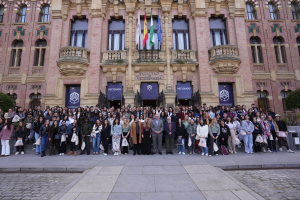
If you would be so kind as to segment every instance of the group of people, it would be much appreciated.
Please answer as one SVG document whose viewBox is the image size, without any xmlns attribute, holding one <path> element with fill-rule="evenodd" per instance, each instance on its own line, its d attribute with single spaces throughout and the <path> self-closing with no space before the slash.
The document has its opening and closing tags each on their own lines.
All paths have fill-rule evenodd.
<svg viewBox="0 0 300 200">
<path fill-rule="evenodd" d="M 231 154 L 236 154 L 236 146 L 243 142 L 245 149 L 245 153 L 277 152 L 276 145 L 276 138 L 278 138 L 279 151 L 282 151 L 282 146 L 286 147 L 288 152 L 293 153 L 286 140 L 288 133 L 286 125 L 279 114 L 275 114 L 269 107 L 268 112 L 253 105 L 248 111 L 245 106 L 226 107 L 224 106 L 208 107 L 204 103 L 203 106 L 183 106 L 179 105 L 174 108 L 129 107 L 113 108 L 99 108 L 99 106 L 87 106 L 83 108 L 71 109 L 67 107 L 63 108 L 58 106 L 52 107 L 47 106 L 44 112 L 39 105 L 32 109 L 23 109 L 17 106 L 5 113 L 0 109 L 0 135 L 2 148 L 1 157 L 10 156 L 10 140 L 14 134 L 14 139 L 24 144 L 16 147 L 16 155 L 24 153 L 24 146 L 30 141 L 34 142 L 36 154 L 44 157 L 49 148 L 49 156 L 58 154 L 64 156 L 67 152 L 67 143 L 70 147 L 69 155 L 77 156 L 77 149 L 81 150 L 79 154 L 98 155 L 101 149 L 104 155 L 108 154 L 110 144 L 114 155 L 128 155 L 129 149 L 133 149 L 133 155 L 139 155 L 162 154 L 162 146 L 165 142 L 166 154 L 173 154 L 174 144 L 178 147 L 179 154 L 185 154 L 188 146 L 190 154 L 195 154 L 195 149 L 199 147 L 199 153 L 204 156 L 211 156 L 221 154 L 224 150 Z M 92 150 L 90 147 L 92 142 Z"/>
</svg>

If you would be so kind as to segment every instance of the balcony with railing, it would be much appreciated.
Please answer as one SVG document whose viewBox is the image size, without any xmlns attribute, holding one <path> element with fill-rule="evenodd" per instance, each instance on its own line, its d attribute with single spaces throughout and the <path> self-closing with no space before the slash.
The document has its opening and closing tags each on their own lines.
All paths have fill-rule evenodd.
<svg viewBox="0 0 300 200">
<path fill-rule="evenodd" d="M 213 70 L 217 73 L 235 73 L 238 71 L 241 60 L 239 56 L 239 51 L 237 46 L 235 45 L 219 45 L 213 47 L 209 49 L 209 62 Z"/>
<path fill-rule="evenodd" d="M 127 50 L 111 50 L 107 51 L 103 51 L 102 54 L 102 63 L 105 65 L 124 64 L 127 64 Z"/>
<path fill-rule="evenodd" d="M 198 63 L 197 61 L 196 54 L 196 50 L 173 50 L 172 48 L 171 53 L 171 63 L 178 64 L 194 64 Z"/>
<path fill-rule="evenodd" d="M 63 75 L 68 76 L 77 76 L 84 74 L 89 64 L 89 54 L 90 52 L 86 48 L 73 46 L 69 46 L 65 47 L 60 48 L 59 59 L 57 63 L 59 67 L 59 70 Z"/>
</svg>

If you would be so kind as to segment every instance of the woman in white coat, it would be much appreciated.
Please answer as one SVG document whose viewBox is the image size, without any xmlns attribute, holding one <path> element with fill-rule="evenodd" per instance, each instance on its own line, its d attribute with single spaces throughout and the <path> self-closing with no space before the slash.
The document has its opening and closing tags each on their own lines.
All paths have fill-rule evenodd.
<svg viewBox="0 0 300 200">
<path fill-rule="evenodd" d="M 200 144 L 201 144 L 201 140 L 202 138 L 205 139 L 205 140 L 207 144 L 208 132 L 208 125 L 204 124 L 203 119 L 200 119 L 200 122 L 197 127 L 197 134 L 200 139 L 199 145 Z M 208 155 L 208 148 L 206 143 L 206 147 L 202 147 L 201 145 L 202 153 L 202 156 L 206 155 L 207 157 Z"/>
</svg>

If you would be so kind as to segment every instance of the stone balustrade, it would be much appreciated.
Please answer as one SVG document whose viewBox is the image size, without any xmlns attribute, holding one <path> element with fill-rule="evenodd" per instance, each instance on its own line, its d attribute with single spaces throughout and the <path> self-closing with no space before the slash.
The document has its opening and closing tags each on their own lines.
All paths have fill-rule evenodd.
<svg viewBox="0 0 300 200">
<path fill-rule="evenodd" d="M 197 62 L 196 54 L 196 50 L 174 50 L 172 49 L 171 51 L 172 61 L 170 62 L 175 63 L 183 63 L 181 64 L 186 63 Z"/>
<path fill-rule="evenodd" d="M 227 73 L 232 74 L 230 73 L 235 73 L 238 71 L 241 60 L 239 56 L 239 51 L 237 46 L 235 45 L 219 45 L 213 47 L 209 49 L 209 61 L 212 68 L 216 73 Z"/>
<path fill-rule="evenodd" d="M 102 63 L 109 64 L 123 64 L 127 63 L 127 50 L 113 50 L 109 51 L 103 51 L 102 54 Z"/>
<path fill-rule="evenodd" d="M 86 71 L 87 68 L 89 64 L 89 55 L 90 51 L 85 48 L 73 46 L 69 46 L 65 47 L 60 48 L 59 59 L 57 63 L 59 67 L 59 70 L 63 75 L 68 76 L 76 76 L 83 75 Z"/>
</svg>

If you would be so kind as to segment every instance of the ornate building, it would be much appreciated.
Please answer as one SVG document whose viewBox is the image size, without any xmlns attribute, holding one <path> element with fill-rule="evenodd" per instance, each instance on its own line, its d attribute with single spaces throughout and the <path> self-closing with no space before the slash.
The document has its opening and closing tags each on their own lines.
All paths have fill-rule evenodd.
<svg viewBox="0 0 300 200">
<path fill-rule="evenodd" d="M 254 102 L 260 107 L 270 107 L 281 113 L 285 110 L 284 101 L 289 92 L 300 87 L 300 66 L 299 62 L 300 42 L 300 21 L 299 0 L 93 0 L 55 0 L 34 1 L 0 0 L 0 90 L 10 95 L 18 105 L 26 108 L 36 105 L 84 106 L 97 104 L 106 105 L 158 105 L 173 106 L 178 103 L 187 105 L 203 103 L 210 105 L 245 105 L 249 107 Z M 153 39 L 150 45 L 150 32 L 148 42 L 143 47 L 144 15 L 147 19 L 149 33 L 152 22 L 154 29 Z M 162 43 L 158 41 L 159 24 L 162 31 Z M 136 31 L 139 18 L 141 31 Z M 151 12 L 153 17 L 151 22 Z"/>
</svg>

